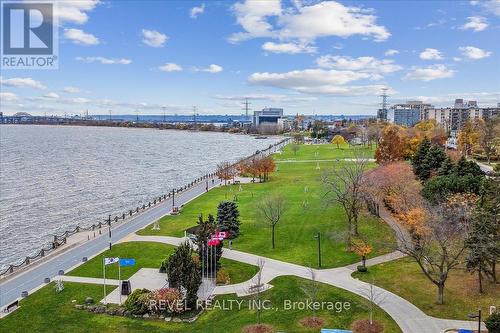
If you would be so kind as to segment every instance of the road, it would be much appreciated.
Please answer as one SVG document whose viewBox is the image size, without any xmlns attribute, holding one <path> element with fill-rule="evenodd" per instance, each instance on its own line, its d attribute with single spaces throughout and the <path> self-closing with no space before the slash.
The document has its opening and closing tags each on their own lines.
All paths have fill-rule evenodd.
<svg viewBox="0 0 500 333">
<path fill-rule="evenodd" d="M 58 275 L 59 270 L 68 271 L 76 265 L 82 262 L 83 257 L 91 258 L 105 250 L 109 247 L 109 240 L 107 230 L 100 236 L 92 239 L 84 243 L 59 254 L 55 254 L 51 257 L 33 266 L 0 284 L 0 309 L 20 298 L 22 291 L 31 291 L 43 285 L 45 277 L 52 278 Z M 158 219 L 168 214 L 172 208 L 172 199 L 168 199 L 121 224 L 112 229 L 112 243 L 114 243 L 130 234 L 135 232 L 143 228 Z M 202 182 L 183 192 L 175 196 L 175 205 L 179 207 L 200 195 L 206 192 L 206 182 Z M 218 179 L 214 179 L 214 185 L 209 178 L 209 189 L 219 186 L 220 182 Z"/>
</svg>

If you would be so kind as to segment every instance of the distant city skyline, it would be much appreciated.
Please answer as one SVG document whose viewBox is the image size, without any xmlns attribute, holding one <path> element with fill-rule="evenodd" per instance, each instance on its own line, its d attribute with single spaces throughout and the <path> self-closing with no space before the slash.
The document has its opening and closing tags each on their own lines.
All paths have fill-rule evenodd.
<svg viewBox="0 0 500 333">
<path fill-rule="evenodd" d="M 440 107 L 451 106 L 455 99 L 476 100 L 481 107 L 496 106 L 500 99 L 500 48 L 497 37 L 500 33 L 500 1 L 278 1 L 119 1 L 80 0 L 59 2 L 56 13 L 59 21 L 59 70 L 1 70 L 1 108 L 4 114 L 27 112 L 33 115 L 96 114 L 135 115 L 192 115 L 194 105 L 198 114 L 244 115 L 244 99 L 249 98 L 251 112 L 267 107 L 283 108 L 285 114 L 328 115 L 377 115 L 382 87 L 388 88 L 389 104 L 401 103 L 407 100 L 419 100 Z"/>
</svg>

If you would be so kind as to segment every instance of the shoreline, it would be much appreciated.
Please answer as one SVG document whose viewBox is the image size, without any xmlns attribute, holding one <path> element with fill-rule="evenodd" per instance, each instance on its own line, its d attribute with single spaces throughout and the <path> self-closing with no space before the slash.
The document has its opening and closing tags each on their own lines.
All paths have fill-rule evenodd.
<svg viewBox="0 0 500 333">
<path fill-rule="evenodd" d="M 106 224 L 99 222 L 98 226 L 94 224 L 85 226 L 78 225 L 75 229 L 66 231 L 60 235 L 54 235 L 54 240 L 52 243 L 53 249 L 43 251 L 45 246 L 51 244 L 50 242 L 43 244 L 41 250 L 34 256 L 28 256 L 20 263 L 21 258 L 13 263 L 2 265 L 0 272 L 0 281 L 7 280 L 12 276 L 13 278 L 18 272 L 22 274 L 25 270 L 44 262 L 45 258 L 53 257 L 52 254 L 57 255 L 57 254 L 71 249 L 72 247 L 84 244 L 85 240 L 76 241 L 76 236 L 88 236 L 86 242 L 96 238 L 96 231 L 100 231 L 97 237 L 101 237 L 101 230 L 105 229 L 104 234 L 106 233 Z M 213 179 L 217 179 L 216 172 L 211 172 L 196 178 L 192 181 L 173 190 L 167 194 L 162 194 L 153 198 L 148 204 L 144 204 L 121 214 L 113 216 L 109 215 L 111 228 L 112 229 L 113 225 L 117 227 L 167 200 L 176 195 L 181 195 L 198 185 L 204 185 L 204 180 Z M 274 152 L 287 144 L 290 138 L 285 138 L 256 153 L 239 159 L 233 165 L 233 166 L 257 155 L 266 154 L 272 154 L 271 149 L 274 148 Z M 172 191 L 176 192 L 171 196 Z M 208 186 L 210 190 L 213 187 Z M 89 236 L 93 233 L 93 237 Z M 54 247 L 58 242 L 59 244 Z"/>
</svg>

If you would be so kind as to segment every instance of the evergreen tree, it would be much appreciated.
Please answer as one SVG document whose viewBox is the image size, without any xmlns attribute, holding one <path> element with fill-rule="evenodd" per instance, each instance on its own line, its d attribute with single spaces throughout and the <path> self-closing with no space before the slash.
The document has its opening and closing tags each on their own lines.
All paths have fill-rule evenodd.
<svg viewBox="0 0 500 333">
<path fill-rule="evenodd" d="M 473 161 L 468 161 L 463 155 L 457 163 L 452 173 L 456 176 L 464 176 L 468 175 L 477 176 L 483 176 L 484 174 L 481 170 L 478 164 Z"/>
<path fill-rule="evenodd" d="M 491 270 L 490 263 L 496 260 L 495 254 L 497 251 L 497 245 L 494 238 L 494 225 L 491 224 L 491 220 L 483 213 L 480 210 L 476 215 L 470 231 L 465 241 L 466 246 L 469 252 L 466 258 L 466 267 L 467 271 L 478 274 L 479 292 L 482 293 L 483 291 L 482 283 L 483 275 Z"/>
<path fill-rule="evenodd" d="M 440 168 L 444 161 L 446 160 L 447 156 L 443 148 L 435 144 L 431 144 L 431 145 L 425 157 L 424 164 L 428 169 L 429 175 L 429 177 Z"/>
<path fill-rule="evenodd" d="M 201 273 L 199 265 L 193 260 L 193 251 L 189 243 L 185 242 L 178 246 L 173 254 L 171 254 L 167 261 L 166 268 L 169 285 L 170 287 L 179 289 L 182 287 L 186 289 L 186 301 L 188 305 L 192 305 L 196 303 L 198 290 L 201 283 Z"/>
<path fill-rule="evenodd" d="M 438 169 L 437 174 L 440 176 L 445 176 L 450 175 L 453 171 L 455 165 L 449 156 L 446 156 L 445 160 L 442 163 L 440 168 Z"/>
<path fill-rule="evenodd" d="M 221 231 L 228 231 L 230 239 L 236 238 L 239 234 L 240 223 L 239 217 L 240 215 L 238 207 L 236 203 L 231 201 L 223 201 L 218 205 L 217 214 L 217 222 Z"/>
<path fill-rule="evenodd" d="M 419 145 L 413 157 L 411 163 L 412 161 L 413 170 L 415 174 L 421 181 L 428 179 L 430 176 L 430 172 L 428 168 L 425 163 L 426 163 L 426 157 L 429 150 L 431 146 L 431 143 L 426 136 Z"/>
</svg>

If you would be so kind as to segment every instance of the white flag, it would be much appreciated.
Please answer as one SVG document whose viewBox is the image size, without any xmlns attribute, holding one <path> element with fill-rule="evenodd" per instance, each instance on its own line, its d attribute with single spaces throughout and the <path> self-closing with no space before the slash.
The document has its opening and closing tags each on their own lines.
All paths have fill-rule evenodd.
<svg viewBox="0 0 500 333">
<path fill-rule="evenodd" d="M 115 263 L 116 263 L 120 260 L 119 259 L 118 257 L 113 257 L 115 258 L 106 258 L 104 259 L 104 263 L 105 265 L 109 265 Z"/>
</svg>

